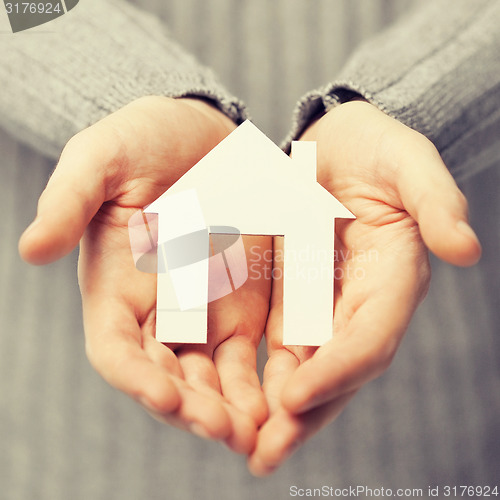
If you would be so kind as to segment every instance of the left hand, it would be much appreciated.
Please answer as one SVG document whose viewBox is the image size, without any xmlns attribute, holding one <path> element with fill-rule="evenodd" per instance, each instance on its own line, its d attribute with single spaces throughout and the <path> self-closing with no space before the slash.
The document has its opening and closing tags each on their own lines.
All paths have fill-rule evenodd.
<svg viewBox="0 0 500 500">
<path fill-rule="evenodd" d="M 384 372 L 388 367 L 415 310 L 426 293 L 430 278 L 427 247 L 445 261 L 462 266 L 472 265 L 480 258 L 480 245 L 467 220 L 467 204 L 432 143 L 423 136 L 386 115 L 367 102 L 350 102 L 333 109 L 308 128 L 301 139 L 317 141 L 318 163 L 318 181 L 358 217 L 353 221 L 336 221 L 336 250 L 342 257 L 336 264 L 335 297 L 332 339 L 319 348 L 282 346 L 282 283 L 274 281 L 270 314 L 266 329 L 269 357 L 264 374 L 264 387 L 271 415 L 259 432 L 256 448 L 249 458 L 249 469 L 257 476 L 271 473 L 311 436 L 337 416 L 361 386 Z"/>
</svg>

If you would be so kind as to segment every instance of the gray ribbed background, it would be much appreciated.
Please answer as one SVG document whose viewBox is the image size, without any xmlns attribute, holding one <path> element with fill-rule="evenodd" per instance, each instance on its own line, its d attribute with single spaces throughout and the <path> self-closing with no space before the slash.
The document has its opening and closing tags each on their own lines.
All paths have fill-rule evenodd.
<svg viewBox="0 0 500 500">
<path fill-rule="evenodd" d="M 459 270 L 434 262 L 434 279 L 429 297 L 420 309 L 388 374 L 365 388 L 336 422 L 315 438 L 270 479 L 254 480 L 246 471 L 243 458 L 236 458 L 217 444 L 205 442 L 156 423 L 127 398 L 109 388 L 91 369 L 84 356 L 79 298 L 75 274 L 76 254 L 46 268 L 34 268 L 22 263 L 16 253 L 16 240 L 35 212 L 36 200 L 54 165 L 0 132 L 0 238 L 0 500 L 254 499 L 289 498 L 288 489 L 293 483 L 302 487 L 365 485 L 373 487 L 426 487 L 430 485 L 492 484 L 499 479 L 500 459 L 499 287 L 497 258 L 500 246 L 499 169 L 490 169 L 468 180 L 464 188 L 470 199 L 473 223 L 484 243 L 484 259 L 475 269 Z M 257 124 L 276 141 L 287 132 L 294 102 L 303 93 L 331 79 L 357 43 L 406 10 L 412 1 L 259 0 L 206 2 L 190 0 L 136 2 L 157 13 L 166 21 L 180 41 L 204 62 L 214 67 L 229 88 L 247 101 Z"/>
</svg>

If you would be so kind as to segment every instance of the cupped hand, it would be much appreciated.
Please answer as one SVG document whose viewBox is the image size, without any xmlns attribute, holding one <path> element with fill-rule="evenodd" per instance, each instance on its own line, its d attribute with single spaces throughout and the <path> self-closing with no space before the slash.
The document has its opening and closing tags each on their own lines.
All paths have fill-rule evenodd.
<svg viewBox="0 0 500 500">
<path fill-rule="evenodd" d="M 156 275 L 141 272 L 134 266 L 128 235 L 128 220 L 134 213 L 153 201 L 235 128 L 234 123 L 208 103 L 198 99 L 172 99 L 161 97 L 147 97 L 139 99 L 78 134 L 65 147 L 57 167 L 39 200 L 37 217 L 20 239 L 20 252 L 24 259 L 35 264 L 49 263 L 67 254 L 81 241 L 79 264 L 79 281 L 82 295 L 87 354 L 91 363 L 110 384 L 129 395 L 141 404 L 156 418 L 208 438 L 224 440 L 229 447 L 238 452 L 248 453 L 254 446 L 257 426 L 267 417 L 267 407 L 255 369 L 256 350 L 264 329 L 269 304 L 270 284 L 268 280 L 250 280 L 236 292 L 209 305 L 209 343 L 202 346 L 183 344 L 168 346 L 155 341 Z M 271 244 L 271 240 L 253 238 L 245 239 L 245 246 L 261 247 L 264 252 Z"/>
<path fill-rule="evenodd" d="M 264 374 L 264 387 L 271 415 L 259 432 L 256 448 L 249 458 L 249 469 L 258 476 L 271 473 L 311 436 L 337 416 L 361 386 L 384 372 L 390 364 L 414 311 L 426 293 L 430 277 L 427 248 L 443 260 L 459 266 L 473 265 L 479 258 L 481 250 L 478 240 L 467 222 L 467 204 L 432 143 L 423 136 L 393 119 L 366 102 L 349 102 L 331 110 L 309 127 L 300 139 L 317 141 L 318 163 L 318 181 L 357 216 L 355 221 L 336 221 L 335 297 L 332 339 L 319 348 L 282 346 L 282 282 L 273 281 L 272 303 L 266 333 L 269 358 Z"/>
</svg>

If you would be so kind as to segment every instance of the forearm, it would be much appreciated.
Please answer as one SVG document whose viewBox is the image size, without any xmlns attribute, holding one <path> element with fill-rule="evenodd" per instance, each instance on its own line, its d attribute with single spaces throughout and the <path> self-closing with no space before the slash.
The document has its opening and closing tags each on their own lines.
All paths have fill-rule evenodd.
<svg viewBox="0 0 500 500">
<path fill-rule="evenodd" d="M 317 114 L 325 111 L 359 94 L 393 117 L 428 137 L 437 147 L 453 171 L 459 171 L 467 168 L 464 150 L 472 154 L 479 137 L 483 150 L 493 146 L 500 129 L 500 43 L 500 3 L 489 0 L 473 2 L 465 0 L 439 0 L 425 5 L 359 48 L 353 55 L 336 80 L 324 87 L 309 93 L 300 100 L 297 106 L 294 127 L 289 138 L 297 137 Z"/>
<path fill-rule="evenodd" d="M 0 55 L 0 78 L 2 89 L 0 96 L 0 124 L 21 140 L 51 156 L 57 156 L 67 140 L 79 131 L 135 99 L 145 95 L 160 95 L 172 97 L 197 96 L 209 98 L 237 124 L 246 116 L 243 105 L 221 86 L 210 70 L 202 66 L 171 39 L 157 19 L 120 0 L 86 0 L 67 15 L 51 22 L 50 32 L 43 26 L 28 34 L 19 34 L 3 37 Z M 0 29 L 9 29 L 6 18 Z"/>
</svg>

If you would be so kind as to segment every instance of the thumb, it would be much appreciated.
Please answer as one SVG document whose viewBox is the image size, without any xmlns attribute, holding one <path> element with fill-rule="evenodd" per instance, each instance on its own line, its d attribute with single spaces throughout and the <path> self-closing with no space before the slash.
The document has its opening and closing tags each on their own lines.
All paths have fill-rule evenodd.
<svg viewBox="0 0 500 500">
<path fill-rule="evenodd" d="M 27 262 L 38 265 L 49 263 L 70 253 L 77 245 L 86 227 L 97 212 L 104 201 L 108 199 L 107 192 L 112 177 L 116 185 L 119 170 L 117 166 L 121 164 L 120 151 L 120 139 L 101 122 L 75 135 L 68 143 L 64 149 L 57 166 L 39 200 L 36 217 L 32 224 L 25 230 L 19 241 L 19 251 L 22 258 Z"/>
<path fill-rule="evenodd" d="M 428 248 L 437 256 L 443 260 L 455 265 L 462 266 L 474 265 L 479 259 L 481 255 L 481 246 L 477 237 L 468 222 L 468 207 L 467 200 L 458 187 L 442 160 L 436 148 L 426 139 L 418 133 L 416 142 L 414 137 L 410 147 L 406 148 L 405 158 L 411 158 L 409 164 L 401 164 L 396 177 L 396 183 L 404 207 L 418 223 L 421 235 Z"/>
</svg>

